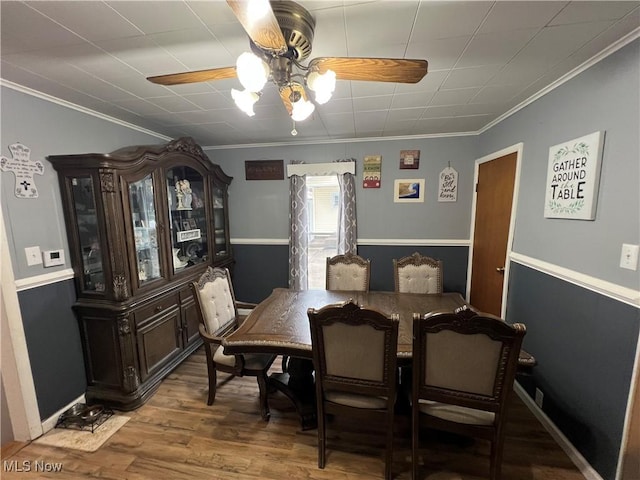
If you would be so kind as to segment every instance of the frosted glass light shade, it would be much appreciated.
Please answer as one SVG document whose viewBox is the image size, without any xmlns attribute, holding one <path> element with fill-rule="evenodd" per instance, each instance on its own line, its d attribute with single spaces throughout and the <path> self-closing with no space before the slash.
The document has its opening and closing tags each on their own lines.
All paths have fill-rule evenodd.
<svg viewBox="0 0 640 480">
<path fill-rule="evenodd" d="M 295 121 L 302 121 L 308 118 L 312 114 L 315 109 L 315 105 L 311 102 L 303 99 L 301 99 L 296 102 L 294 102 L 292 107 L 291 118 Z"/>
<path fill-rule="evenodd" d="M 243 52 L 238 58 L 236 64 L 236 73 L 241 84 L 250 92 L 258 92 L 262 90 L 268 79 L 270 71 L 268 66 L 264 61 L 254 54 L 249 52 Z"/>
<path fill-rule="evenodd" d="M 257 93 L 246 90 L 242 91 L 232 89 L 231 91 L 232 97 L 238 108 L 251 117 L 255 115 L 255 113 L 253 109 L 253 105 L 258 101 L 259 97 Z"/>
<path fill-rule="evenodd" d="M 335 72 L 331 70 L 327 70 L 323 75 L 315 71 L 310 72 L 307 76 L 306 81 L 308 88 L 315 93 L 315 99 L 317 103 L 322 104 L 326 103 L 331 97 L 335 89 L 336 83 L 336 76 Z"/>
</svg>

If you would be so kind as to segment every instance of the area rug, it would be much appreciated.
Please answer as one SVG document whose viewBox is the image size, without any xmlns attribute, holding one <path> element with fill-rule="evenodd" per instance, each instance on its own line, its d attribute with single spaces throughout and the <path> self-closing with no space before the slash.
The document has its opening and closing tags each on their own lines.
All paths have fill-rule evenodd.
<svg viewBox="0 0 640 480">
<path fill-rule="evenodd" d="M 54 428 L 41 437 L 34 441 L 34 443 L 57 447 L 73 449 L 88 452 L 94 452 L 100 448 L 111 436 L 130 420 L 130 417 L 113 415 L 101 425 L 95 429 L 93 433 L 89 430 L 79 430 L 59 428 Z"/>
</svg>

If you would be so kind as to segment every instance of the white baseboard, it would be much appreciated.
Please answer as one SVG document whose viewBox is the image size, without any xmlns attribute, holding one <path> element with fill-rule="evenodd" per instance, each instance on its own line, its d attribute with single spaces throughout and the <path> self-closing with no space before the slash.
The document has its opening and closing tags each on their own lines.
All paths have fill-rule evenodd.
<svg viewBox="0 0 640 480">
<path fill-rule="evenodd" d="M 514 390 L 518 396 L 540 422 L 558 444 L 569 457 L 585 478 L 587 480 L 603 480 L 599 473 L 595 470 L 575 447 L 544 412 L 537 406 L 533 400 L 519 383 L 514 382 Z"/>
<path fill-rule="evenodd" d="M 84 394 L 71 402 L 51 416 L 42 422 L 42 426 L 43 434 L 54 428 L 61 414 L 69 408 L 78 403 L 86 403 L 85 396 Z"/>
</svg>

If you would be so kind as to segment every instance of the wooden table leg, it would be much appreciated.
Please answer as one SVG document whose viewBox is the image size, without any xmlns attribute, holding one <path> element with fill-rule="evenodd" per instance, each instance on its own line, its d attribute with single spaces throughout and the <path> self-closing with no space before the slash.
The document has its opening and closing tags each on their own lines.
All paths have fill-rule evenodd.
<svg viewBox="0 0 640 480">
<path fill-rule="evenodd" d="M 287 372 L 271 374 L 269 378 L 269 385 L 286 395 L 294 404 L 300 418 L 302 431 L 317 428 L 317 413 L 315 397 L 315 386 L 313 372 L 313 364 L 311 360 L 291 357 L 288 364 Z"/>
</svg>

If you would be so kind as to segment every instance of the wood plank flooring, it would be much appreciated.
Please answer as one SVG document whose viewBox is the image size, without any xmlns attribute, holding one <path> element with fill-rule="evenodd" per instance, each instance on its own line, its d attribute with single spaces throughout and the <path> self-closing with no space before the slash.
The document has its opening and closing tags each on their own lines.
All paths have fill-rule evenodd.
<svg viewBox="0 0 640 480">
<path fill-rule="evenodd" d="M 254 378 L 231 378 L 219 373 L 218 391 L 214 406 L 206 406 L 207 384 L 205 357 L 202 348 L 192 355 L 164 380 L 155 395 L 135 412 L 121 412 L 131 418 L 104 446 L 94 453 L 31 444 L 3 459 L 2 480 L 48 479 L 179 480 L 209 479 L 234 480 L 367 480 L 383 477 L 383 440 L 372 425 L 350 425 L 346 418 L 346 432 L 329 428 L 327 466 L 322 470 L 317 468 L 317 431 L 301 431 L 295 411 L 288 399 L 279 393 L 270 396 L 271 420 L 264 423 L 259 414 L 257 384 Z M 584 480 L 583 476 L 521 401 L 514 395 L 504 453 L 503 480 Z M 434 434 L 423 435 L 421 479 L 426 480 L 485 480 L 489 471 L 489 444 L 481 440 L 458 441 Z M 411 476 L 411 455 L 408 419 L 399 418 L 393 466 L 395 480 L 409 480 Z M 31 472 L 7 472 L 7 461 L 28 462 Z M 35 461 L 62 465 L 59 472 L 35 472 Z M 277 359 L 272 369 L 279 370 L 281 362 Z"/>
</svg>

